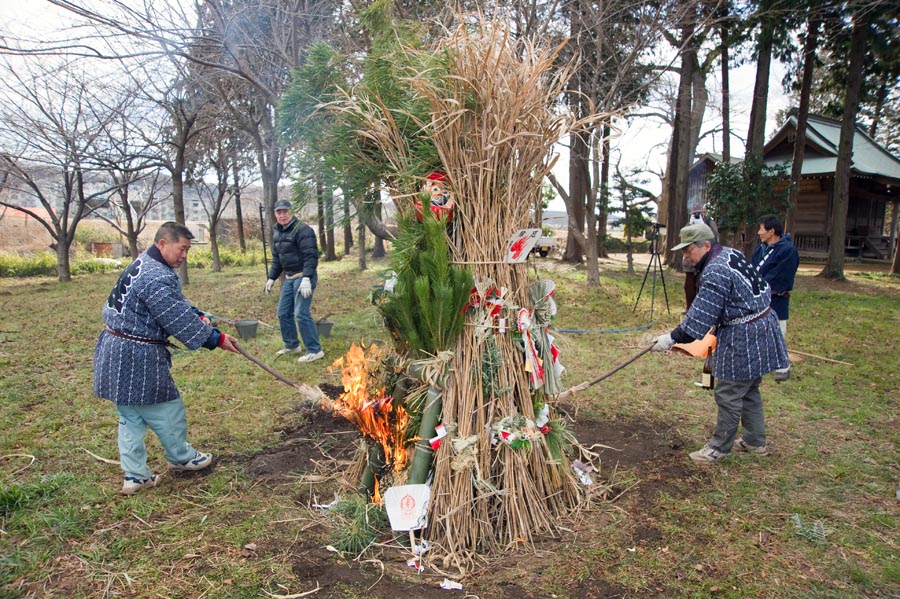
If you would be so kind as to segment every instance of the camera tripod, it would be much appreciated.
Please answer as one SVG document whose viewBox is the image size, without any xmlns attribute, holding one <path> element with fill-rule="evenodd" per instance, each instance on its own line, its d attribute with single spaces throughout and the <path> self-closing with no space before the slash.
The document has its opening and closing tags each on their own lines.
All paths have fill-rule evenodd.
<svg viewBox="0 0 900 599">
<path fill-rule="evenodd" d="M 650 258 L 633 310 L 635 312 L 649 275 L 652 269 L 653 274 L 651 286 L 651 297 L 650 318 L 653 319 L 653 314 L 655 302 L 655 292 L 657 273 L 662 284 L 663 292 L 666 304 L 667 313 L 670 313 L 668 298 L 667 293 L 659 249 L 659 240 L 660 236 L 659 231 L 663 225 L 657 224 L 653 224 L 654 229 L 650 239 Z"/>
</svg>

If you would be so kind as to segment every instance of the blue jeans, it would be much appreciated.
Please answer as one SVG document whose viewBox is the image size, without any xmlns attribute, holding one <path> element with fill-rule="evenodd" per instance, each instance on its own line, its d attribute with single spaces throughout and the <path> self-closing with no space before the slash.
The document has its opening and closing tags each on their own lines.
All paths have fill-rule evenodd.
<svg viewBox="0 0 900 599">
<path fill-rule="evenodd" d="M 278 305 L 278 316 L 284 347 L 288 349 L 296 349 L 299 345 L 297 330 L 308 353 L 316 353 L 322 350 L 316 327 L 310 312 L 313 295 L 303 299 L 299 292 L 300 283 L 303 277 L 290 280 L 285 278 Z M 310 278 L 312 289 L 316 289 L 317 281 L 317 273 Z"/>
<path fill-rule="evenodd" d="M 118 441 L 121 468 L 127 476 L 143 479 L 150 478 L 152 473 L 147 464 L 147 452 L 145 442 L 146 431 L 148 427 L 157 435 L 165 451 L 165 459 L 173 464 L 183 464 L 195 457 L 196 451 L 187 441 L 187 423 L 185 407 L 182 398 L 157 404 L 145 405 L 116 405 L 119 416 Z"/>
<path fill-rule="evenodd" d="M 718 409 L 716 429 L 708 444 L 725 454 L 731 451 L 739 425 L 743 425 L 743 438 L 747 444 L 756 447 L 766 446 L 765 420 L 759 386 L 761 378 L 748 381 L 734 381 L 717 379 L 714 394 Z"/>
</svg>

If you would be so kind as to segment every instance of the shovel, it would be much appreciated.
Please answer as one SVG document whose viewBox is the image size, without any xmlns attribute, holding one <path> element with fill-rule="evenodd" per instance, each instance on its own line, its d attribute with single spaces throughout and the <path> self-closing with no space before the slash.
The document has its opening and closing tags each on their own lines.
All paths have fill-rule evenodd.
<svg viewBox="0 0 900 599">
<path fill-rule="evenodd" d="M 238 352 L 246 358 L 266 371 L 280 381 L 300 391 L 302 395 L 312 401 L 321 399 L 324 395 L 320 389 L 304 384 L 298 383 L 288 378 L 273 368 L 264 363 L 244 349 L 239 343 L 233 340 L 233 345 Z"/>
</svg>

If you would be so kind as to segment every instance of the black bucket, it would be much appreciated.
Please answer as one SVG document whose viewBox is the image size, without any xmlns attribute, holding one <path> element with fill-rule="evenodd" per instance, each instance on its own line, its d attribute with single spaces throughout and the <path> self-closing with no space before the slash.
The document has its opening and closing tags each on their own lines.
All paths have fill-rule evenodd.
<svg viewBox="0 0 900 599">
<path fill-rule="evenodd" d="M 316 321 L 317 334 L 321 337 L 327 338 L 330 337 L 331 332 L 334 322 L 323 320 Z"/>
<path fill-rule="evenodd" d="M 259 324 L 257 320 L 238 320 L 234 323 L 238 336 L 242 339 L 248 339 L 256 337 L 258 325 Z"/>
</svg>

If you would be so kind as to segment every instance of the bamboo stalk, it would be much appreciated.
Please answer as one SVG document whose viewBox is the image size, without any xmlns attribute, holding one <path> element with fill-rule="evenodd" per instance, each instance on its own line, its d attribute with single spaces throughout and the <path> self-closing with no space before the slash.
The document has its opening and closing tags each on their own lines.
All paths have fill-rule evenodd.
<svg viewBox="0 0 900 599">
<path fill-rule="evenodd" d="M 653 344 L 641 350 L 640 352 L 623 362 L 617 365 L 612 369 L 590 381 L 582 383 L 560 393 L 557 399 L 562 400 L 568 397 L 604 380 L 635 361 L 653 349 Z"/>
<path fill-rule="evenodd" d="M 812 358 L 832 363 L 854 366 L 854 364 L 847 362 L 839 360 L 829 358 L 817 355 L 796 350 L 788 349 L 788 353 L 793 353 L 798 355 Z"/>
</svg>

